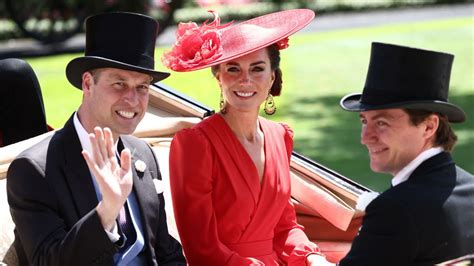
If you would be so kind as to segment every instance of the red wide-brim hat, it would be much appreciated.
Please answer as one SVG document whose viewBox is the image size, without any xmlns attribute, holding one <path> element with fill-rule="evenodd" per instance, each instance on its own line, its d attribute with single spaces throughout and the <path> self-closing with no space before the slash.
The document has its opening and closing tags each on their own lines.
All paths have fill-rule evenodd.
<svg viewBox="0 0 474 266">
<path fill-rule="evenodd" d="M 163 64 L 170 69 L 180 72 L 184 72 L 197 70 L 220 64 L 245 55 L 266 47 L 276 43 L 281 50 L 287 47 L 288 37 L 306 26 L 314 19 L 315 15 L 313 11 L 308 9 L 292 9 L 268 14 L 235 24 L 230 24 L 220 25 L 220 20 L 216 12 L 210 11 L 215 17 L 214 21 L 208 24 L 206 22 L 200 26 L 192 22 L 180 24 L 176 33 L 176 42 L 171 51 L 164 53 L 162 59 Z"/>
</svg>

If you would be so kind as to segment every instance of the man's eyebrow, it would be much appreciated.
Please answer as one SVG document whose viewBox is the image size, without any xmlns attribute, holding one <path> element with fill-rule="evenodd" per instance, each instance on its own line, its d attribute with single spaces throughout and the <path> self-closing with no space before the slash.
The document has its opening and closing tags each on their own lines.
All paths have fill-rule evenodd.
<svg viewBox="0 0 474 266">
<path fill-rule="evenodd" d="M 108 76 L 112 79 L 125 80 L 127 79 L 122 75 L 119 73 L 112 73 Z M 153 80 L 153 77 L 149 75 L 148 74 L 147 78 L 143 78 L 143 80 L 140 80 L 139 84 L 145 84 L 150 85 Z"/>
<path fill-rule="evenodd" d="M 125 80 L 125 78 L 121 75 L 118 73 L 112 73 L 108 76 L 113 79 Z"/>
<path fill-rule="evenodd" d="M 384 118 L 392 120 L 396 118 L 396 117 L 392 115 L 387 112 L 382 112 L 378 114 L 377 114 L 370 118 L 373 119 Z M 364 116 L 361 112 L 359 115 L 360 118 L 366 118 L 366 116 Z"/>
</svg>

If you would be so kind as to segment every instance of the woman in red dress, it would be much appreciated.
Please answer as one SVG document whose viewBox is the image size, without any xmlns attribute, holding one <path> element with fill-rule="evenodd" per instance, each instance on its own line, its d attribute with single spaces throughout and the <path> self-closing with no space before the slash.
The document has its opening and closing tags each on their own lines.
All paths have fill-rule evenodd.
<svg viewBox="0 0 474 266">
<path fill-rule="evenodd" d="M 325 265 L 326 261 L 315 244 L 309 241 L 300 225 L 296 223 L 295 211 L 290 201 L 290 177 L 289 160 L 293 148 L 292 131 L 288 126 L 270 121 L 259 116 L 259 107 L 265 102 L 265 113 L 272 114 L 275 110 L 272 96 L 279 96 L 282 85 L 279 50 L 288 47 L 288 36 L 301 29 L 315 17 L 311 10 L 288 10 L 263 16 L 234 25 L 221 25 L 216 14 L 214 22 L 198 26 L 194 23 L 180 23 L 177 34 L 177 41 L 171 52 L 165 53 L 162 59 L 166 66 L 176 71 L 188 71 L 211 67 L 221 90 L 221 110 L 192 128 L 183 130 L 175 135 L 170 149 L 170 179 L 175 219 L 184 251 L 190 265 L 317 265 Z"/>
</svg>

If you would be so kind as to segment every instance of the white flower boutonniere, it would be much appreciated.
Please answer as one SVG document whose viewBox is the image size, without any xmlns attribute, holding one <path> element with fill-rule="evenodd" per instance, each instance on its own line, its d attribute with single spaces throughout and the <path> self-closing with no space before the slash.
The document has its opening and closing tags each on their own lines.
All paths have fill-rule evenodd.
<svg viewBox="0 0 474 266">
<path fill-rule="evenodd" d="M 356 208 L 358 210 L 366 212 L 365 211 L 366 207 L 377 197 L 379 196 L 379 193 L 375 192 L 363 192 L 359 197 L 357 201 Z"/>
<path fill-rule="evenodd" d="M 135 161 L 134 165 L 136 170 L 143 173 L 145 170 L 147 166 L 146 166 L 145 162 L 141 161 L 143 160 L 138 160 L 136 161 Z"/>
<path fill-rule="evenodd" d="M 153 181 L 156 191 L 157 194 L 160 194 L 164 192 L 164 186 L 162 181 L 157 179 L 153 179 Z"/>
</svg>

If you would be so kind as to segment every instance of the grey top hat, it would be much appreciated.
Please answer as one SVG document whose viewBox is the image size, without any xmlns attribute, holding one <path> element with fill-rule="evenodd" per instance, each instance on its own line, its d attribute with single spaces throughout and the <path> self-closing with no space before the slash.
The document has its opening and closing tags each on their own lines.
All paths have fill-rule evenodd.
<svg viewBox="0 0 474 266">
<path fill-rule="evenodd" d="M 148 16 L 140 14 L 124 12 L 111 12 L 90 16 L 86 21 L 86 39 L 85 56 L 76 58 L 69 62 L 66 68 L 66 75 L 70 83 L 77 88 L 82 89 L 82 74 L 89 70 L 97 68 L 116 68 L 144 73 L 149 75 L 153 78 L 152 82 L 156 82 L 166 78 L 171 74 L 154 70 L 154 55 L 155 45 L 158 29 L 158 24 L 156 20 Z"/>
<path fill-rule="evenodd" d="M 448 94 L 451 69 L 454 56 L 450 54 L 413 48 L 395 45 L 373 42 L 372 47 L 370 61 L 363 93 L 355 93 L 347 95 L 341 99 L 340 104 L 343 109 L 356 112 L 392 108 L 401 108 L 427 110 L 447 115 L 450 122 L 465 122 L 466 115 L 461 108 L 448 102 Z"/>
</svg>

